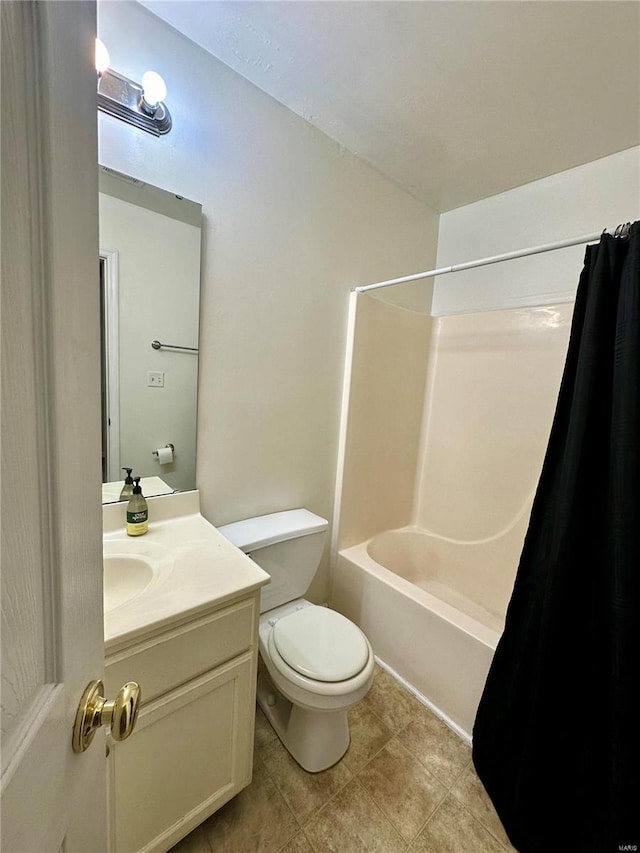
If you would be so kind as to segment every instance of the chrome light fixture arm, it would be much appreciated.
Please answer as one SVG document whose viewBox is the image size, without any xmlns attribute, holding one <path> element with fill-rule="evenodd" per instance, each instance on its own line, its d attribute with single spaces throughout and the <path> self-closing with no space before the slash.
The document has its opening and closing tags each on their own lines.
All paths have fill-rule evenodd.
<svg viewBox="0 0 640 853">
<path fill-rule="evenodd" d="M 172 126 L 172 120 L 168 109 L 164 103 L 150 104 L 145 99 L 143 86 L 125 77 L 112 69 L 107 68 L 98 75 L 98 109 L 105 113 L 120 119 L 138 128 L 158 137 L 169 132 Z"/>
</svg>

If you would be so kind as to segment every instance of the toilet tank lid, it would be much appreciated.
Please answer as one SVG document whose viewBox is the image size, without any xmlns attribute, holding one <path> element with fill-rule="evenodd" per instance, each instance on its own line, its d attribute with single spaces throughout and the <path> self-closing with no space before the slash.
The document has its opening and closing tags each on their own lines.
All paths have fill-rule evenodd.
<svg viewBox="0 0 640 853">
<path fill-rule="evenodd" d="M 218 528 L 219 532 L 240 549 L 246 552 L 310 534 L 327 531 L 328 521 L 303 508 L 299 508 L 247 519 L 222 526 Z"/>
</svg>

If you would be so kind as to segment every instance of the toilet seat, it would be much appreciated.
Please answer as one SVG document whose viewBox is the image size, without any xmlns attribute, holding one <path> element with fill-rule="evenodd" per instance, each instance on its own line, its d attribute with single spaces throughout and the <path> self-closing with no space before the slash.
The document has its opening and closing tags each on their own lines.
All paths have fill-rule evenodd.
<svg viewBox="0 0 640 853">
<path fill-rule="evenodd" d="M 364 670 L 370 658 L 370 646 L 360 629 L 343 615 L 327 608 L 311 605 L 287 615 L 277 621 L 272 630 L 269 645 L 274 654 L 274 663 L 278 664 L 278 658 L 285 664 L 286 669 L 278 667 L 283 673 L 292 670 L 307 679 L 327 683 L 343 682 L 353 678 Z"/>
</svg>

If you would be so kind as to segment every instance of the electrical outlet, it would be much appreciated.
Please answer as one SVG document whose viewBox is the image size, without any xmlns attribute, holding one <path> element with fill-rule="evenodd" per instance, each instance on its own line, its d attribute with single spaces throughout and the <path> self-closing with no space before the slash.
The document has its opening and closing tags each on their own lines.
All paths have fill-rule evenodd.
<svg viewBox="0 0 640 853">
<path fill-rule="evenodd" d="M 147 387 L 164 387 L 164 372 L 158 371 L 149 371 L 147 374 Z"/>
</svg>

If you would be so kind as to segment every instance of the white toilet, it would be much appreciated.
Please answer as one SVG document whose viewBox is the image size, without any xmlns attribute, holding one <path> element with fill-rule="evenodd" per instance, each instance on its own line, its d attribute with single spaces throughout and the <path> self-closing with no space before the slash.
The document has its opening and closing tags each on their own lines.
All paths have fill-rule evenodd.
<svg viewBox="0 0 640 853">
<path fill-rule="evenodd" d="M 284 745 L 296 761 L 307 771 L 319 772 L 335 764 L 345 753 L 349 745 L 347 711 L 368 692 L 373 679 L 374 657 L 370 644 L 361 630 L 347 618 L 328 608 L 314 605 L 303 598 L 317 570 L 322 553 L 328 525 L 327 521 L 304 509 L 296 509 L 237 522 L 218 528 L 224 536 L 255 560 L 271 577 L 271 582 L 262 590 L 259 635 L 259 653 L 264 665 L 259 668 L 257 695 L 259 705 Z"/>
</svg>

